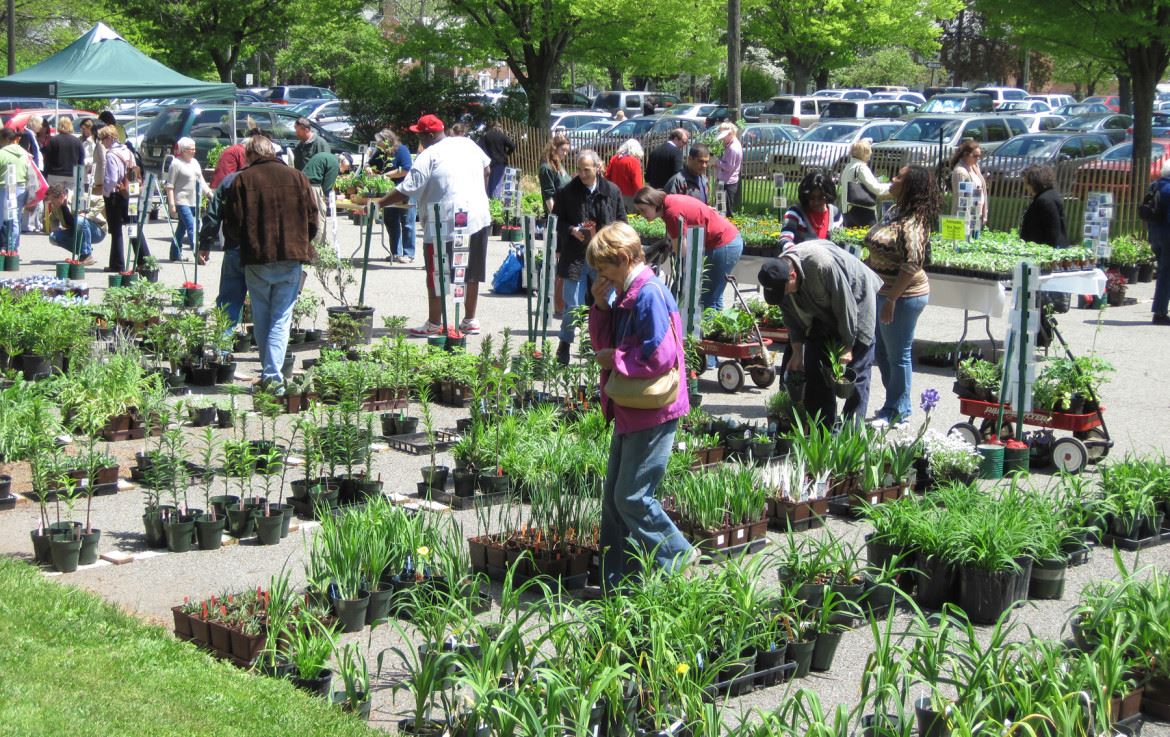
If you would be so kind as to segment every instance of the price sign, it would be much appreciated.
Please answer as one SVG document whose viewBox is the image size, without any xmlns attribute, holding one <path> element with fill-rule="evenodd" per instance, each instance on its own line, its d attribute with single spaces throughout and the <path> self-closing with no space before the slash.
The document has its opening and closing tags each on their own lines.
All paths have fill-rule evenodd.
<svg viewBox="0 0 1170 737">
<path fill-rule="evenodd" d="M 956 217 L 944 216 L 940 218 L 940 232 L 943 240 L 958 241 L 966 240 L 967 235 L 966 228 L 966 221 L 961 217 Z"/>
</svg>

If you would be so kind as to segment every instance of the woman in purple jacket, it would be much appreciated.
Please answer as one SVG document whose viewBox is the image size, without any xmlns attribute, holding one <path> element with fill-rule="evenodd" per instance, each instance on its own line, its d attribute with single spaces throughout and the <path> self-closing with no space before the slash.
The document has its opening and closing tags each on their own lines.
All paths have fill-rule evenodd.
<svg viewBox="0 0 1170 737">
<path fill-rule="evenodd" d="M 597 360 L 602 369 L 603 410 L 615 423 L 603 496 L 600 541 L 603 554 L 602 567 L 603 591 L 612 590 L 630 572 L 627 567 L 638 552 L 652 552 L 655 563 L 664 570 L 677 573 L 698 558 L 697 550 L 692 548 L 663 510 L 654 494 L 664 476 L 679 418 L 690 410 L 685 384 L 680 385 L 675 400 L 658 409 L 636 409 L 618 405 L 605 394 L 605 384 L 614 373 L 633 378 L 653 378 L 677 369 L 681 381 L 685 374 L 681 319 L 673 296 L 647 266 L 638 234 L 625 222 L 614 222 L 597 232 L 586 250 L 587 263 L 600 274 L 591 287 L 595 301 L 589 312 L 589 329 Z"/>
</svg>

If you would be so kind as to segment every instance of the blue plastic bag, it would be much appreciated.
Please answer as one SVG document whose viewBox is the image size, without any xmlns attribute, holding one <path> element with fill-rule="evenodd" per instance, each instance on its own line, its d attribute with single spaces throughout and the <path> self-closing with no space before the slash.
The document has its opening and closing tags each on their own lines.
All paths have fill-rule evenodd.
<svg viewBox="0 0 1170 737">
<path fill-rule="evenodd" d="M 492 291 L 497 294 L 516 294 L 521 292 L 523 263 L 514 250 L 509 251 L 502 264 L 492 278 Z"/>
</svg>

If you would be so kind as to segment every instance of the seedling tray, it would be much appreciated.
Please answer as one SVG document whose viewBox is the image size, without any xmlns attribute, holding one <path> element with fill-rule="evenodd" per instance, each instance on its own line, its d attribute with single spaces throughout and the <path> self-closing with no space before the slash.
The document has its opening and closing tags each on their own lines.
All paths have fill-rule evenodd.
<svg viewBox="0 0 1170 737">
<path fill-rule="evenodd" d="M 92 487 L 93 491 L 93 496 L 102 496 L 116 494 L 118 490 L 118 482 L 103 484 L 97 484 Z M 64 488 L 48 491 L 45 497 L 47 501 L 54 501 L 59 498 L 64 498 L 65 492 Z M 32 491 L 20 492 L 27 498 L 35 501 L 39 499 Z"/>
<path fill-rule="evenodd" d="M 768 528 L 773 531 L 786 532 L 790 529 L 794 532 L 800 532 L 823 527 L 824 523 L 823 517 L 818 515 L 812 515 L 802 520 L 796 521 L 791 521 L 787 518 L 783 517 L 773 517 L 768 519 Z"/>
<path fill-rule="evenodd" d="M 509 492 L 504 492 L 485 494 L 477 492 L 469 497 L 462 497 L 446 491 L 438 491 L 426 486 L 425 482 L 419 482 L 416 496 L 421 499 L 437 502 L 458 511 L 462 511 L 479 507 L 492 506 L 508 502 Z"/>
<path fill-rule="evenodd" d="M 772 686 L 767 683 L 771 681 L 773 685 L 779 685 L 789 681 L 795 672 L 797 665 L 794 661 L 745 675 L 737 678 L 712 684 L 705 689 L 705 695 L 711 699 L 728 696 L 733 690 L 737 690 L 742 695 L 758 688 L 767 688 Z"/>
<path fill-rule="evenodd" d="M 459 435 L 449 430 L 436 430 L 435 435 L 435 442 L 432 448 L 425 431 L 406 435 L 380 436 L 392 449 L 415 455 L 427 453 L 444 450 L 460 439 Z"/>
<path fill-rule="evenodd" d="M 1115 546 L 1124 550 L 1131 551 L 1142 550 L 1160 545 L 1170 541 L 1170 528 L 1163 528 L 1159 534 L 1138 540 L 1134 539 L 1115 536 L 1108 534 L 1103 535 L 1101 542 L 1102 546 L 1109 547 Z"/>
</svg>

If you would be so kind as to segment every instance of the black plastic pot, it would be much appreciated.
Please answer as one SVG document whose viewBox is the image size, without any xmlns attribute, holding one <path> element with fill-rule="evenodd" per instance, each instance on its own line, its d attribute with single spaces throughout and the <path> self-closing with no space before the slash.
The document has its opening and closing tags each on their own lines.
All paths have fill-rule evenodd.
<svg viewBox="0 0 1170 737">
<path fill-rule="evenodd" d="M 348 633 L 360 632 L 365 627 L 370 599 L 369 592 L 358 592 L 364 594 L 355 599 L 333 599 L 333 605 L 343 632 Z"/>
<path fill-rule="evenodd" d="M 795 678 L 802 678 L 807 676 L 810 671 L 812 658 L 816 643 L 816 639 L 809 639 L 809 640 L 797 642 L 791 642 L 788 644 L 786 656 L 788 662 L 792 662 L 796 663 L 796 669 L 793 676 Z"/>
<path fill-rule="evenodd" d="M 201 366 L 192 366 L 188 371 L 188 381 L 192 386 L 207 387 L 215 386 L 216 380 L 217 370 L 215 366 L 207 365 Z"/>
<path fill-rule="evenodd" d="M 167 543 L 164 525 L 164 519 L 175 512 L 174 506 L 166 505 L 159 505 L 153 509 L 144 513 L 142 518 L 145 532 L 145 541 L 148 547 L 153 548 L 165 547 Z"/>
<path fill-rule="evenodd" d="M 90 565 L 96 563 L 99 557 L 98 548 L 101 535 L 101 529 L 91 529 L 88 533 L 83 531 L 81 535 L 81 545 L 78 563 L 80 565 Z"/>
<path fill-rule="evenodd" d="M 875 568 L 882 568 L 892 561 L 906 557 L 908 551 L 903 546 L 884 542 L 877 538 L 871 533 L 865 537 L 867 558 L 869 564 Z"/>
<path fill-rule="evenodd" d="M 901 718 L 893 714 L 864 714 L 861 719 L 862 737 L 899 737 L 903 734 Z"/>
<path fill-rule="evenodd" d="M 842 631 L 824 632 L 818 634 L 813 651 L 810 663 L 810 670 L 816 672 L 822 672 L 830 670 L 835 657 L 836 651 L 842 636 Z"/>
<path fill-rule="evenodd" d="M 331 670 L 327 669 L 323 669 L 317 677 L 313 679 L 303 679 L 297 676 L 291 678 L 292 683 L 296 686 L 315 695 L 326 697 L 330 695 L 333 674 Z"/>
<path fill-rule="evenodd" d="M 953 602 L 957 599 L 958 577 L 956 569 L 946 561 L 940 558 L 927 556 L 920 553 L 916 555 L 914 567 L 918 570 L 915 575 L 916 585 L 915 600 L 920 607 L 935 610 L 940 609 L 944 603 Z"/>
<path fill-rule="evenodd" d="M 235 507 L 227 510 L 228 528 L 229 534 L 238 539 L 249 537 L 255 533 L 255 520 L 252 513 L 252 509 L 246 507 L 242 509 Z"/>
<path fill-rule="evenodd" d="M 50 376 L 52 372 L 52 363 L 49 357 L 36 354 L 27 353 L 20 356 L 21 368 L 24 377 L 26 381 L 32 381 Z"/>
<path fill-rule="evenodd" d="M 512 488 L 511 477 L 504 475 L 498 475 L 494 472 L 480 474 L 478 477 L 478 485 L 481 492 L 485 494 L 492 494 L 509 492 Z"/>
<path fill-rule="evenodd" d="M 369 594 L 369 600 L 366 612 L 366 624 L 373 624 L 378 621 L 388 619 L 394 593 L 393 587 L 384 589 L 371 591 Z"/>
<path fill-rule="evenodd" d="M 233 427 L 234 419 L 231 411 L 226 409 L 218 409 L 217 407 L 216 414 L 217 426 L 221 429 L 225 429 Z"/>
<path fill-rule="evenodd" d="M 194 427 L 206 427 L 216 420 L 217 409 L 214 407 L 205 407 L 191 410 L 190 414 L 191 422 Z"/>
<path fill-rule="evenodd" d="M 213 521 L 209 515 L 201 515 L 196 521 L 196 536 L 199 549 L 206 551 L 219 549 L 222 544 L 222 538 L 226 525 L 226 518 L 217 512 L 217 518 Z"/>
<path fill-rule="evenodd" d="M 930 697 L 921 697 L 915 701 L 914 705 L 918 727 L 918 733 L 920 737 L 949 737 L 950 732 L 945 713 L 933 710 Z"/>
<path fill-rule="evenodd" d="M 51 534 L 45 533 L 39 535 L 37 530 L 30 530 L 30 536 L 32 540 L 34 556 L 34 562 L 38 564 L 51 563 Z"/>
<path fill-rule="evenodd" d="M 164 524 L 167 550 L 174 553 L 182 553 L 189 552 L 193 546 L 195 539 L 195 521 L 193 517 L 171 517 L 171 520 Z"/>
<path fill-rule="evenodd" d="M 358 323 L 362 342 L 367 344 L 372 341 L 373 333 L 373 319 L 374 307 L 342 306 L 331 306 L 326 308 L 328 321 L 331 329 L 338 316 L 346 315 Z"/>
<path fill-rule="evenodd" d="M 279 545 L 284 517 L 283 513 L 264 515 L 262 511 L 256 510 L 252 515 L 256 528 L 256 533 L 259 545 Z"/>
<path fill-rule="evenodd" d="M 778 667 L 784 663 L 787 651 L 787 643 L 781 643 L 768 649 L 762 649 L 756 652 L 755 670 L 757 674 Z M 774 674 L 767 676 L 758 676 L 758 680 L 762 680 L 761 686 L 771 686 L 779 682 L 779 675 Z"/>
<path fill-rule="evenodd" d="M 422 477 L 423 481 L 429 488 L 442 491 L 445 488 L 449 469 L 445 466 L 438 465 L 433 467 L 428 466 L 421 469 Z"/>
<path fill-rule="evenodd" d="M 210 507 L 214 510 L 217 517 L 226 519 L 228 510 L 239 505 L 239 497 L 234 495 L 219 495 L 210 497 Z"/>
<path fill-rule="evenodd" d="M 0 500 L 6 499 L 11 496 L 11 476 L 4 474 L 0 474 Z"/>
<path fill-rule="evenodd" d="M 282 539 L 288 536 L 293 512 L 291 505 L 280 503 L 271 503 L 268 508 L 270 515 L 280 515 L 282 519 L 280 537 Z"/>
<path fill-rule="evenodd" d="M 477 475 L 472 471 L 456 469 L 453 473 L 454 494 L 459 497 L 467 498 L 473 496 L 475 492 L 477 484 Z"/>
<path fill-rule="evenodd" d="M 398 417 L 397 413 L 391 412 L 380 414 L 382 433 L 385 436 L 393 436 L 398 434 Z"/>
<path fill-rule="evenodd" d="M 1068 564 L 1066 559 L 1060 558 L 1044 559 L 1033 562 L 1028 590 L 1028 598 L 1053 600 L 1062 598 Z"/>
<path fill-rule="evenodd" d="M 216 384 L 229 384 L 234 381 L 237 363 L 234 359 L 222 362 L 216 365 Z"/>
<path fill-rule="evenodd" d="M 55 569 L 62 573 L 72 573 L 78 568 L 82 543 L 81 539 L 72 535 L 53 535 L 50 544 L 50 554 L 52 563 Z"/>
<path fill-rule="evenodd" d="M 720 672 L 717 681 L 722 682 L 731 682 L 743 677 L 744 681 L 731 687 L 729 695 L 738 696 L 752 689 L 752 679 L 746 677 L 753 675 L 755 668 L 756 654 L 754 650 L 744 654 L 739 658 L 728 663 Z"/>
<path fill-rule="evenodd" d="M 959 604 L 973 623 L 982 624 L 994 624 L 1004 612 L 1011 608 L 1017 599 L 1019 583 L 1023 572 L 1011 571 L 989 571 L 963 565 L 960 569 L 960 591 Z"/>
</svg>

